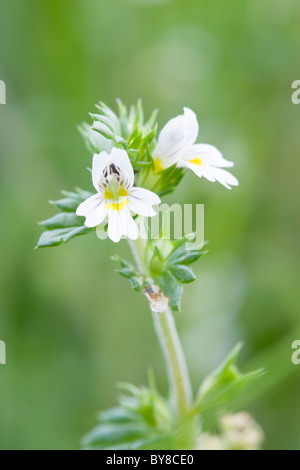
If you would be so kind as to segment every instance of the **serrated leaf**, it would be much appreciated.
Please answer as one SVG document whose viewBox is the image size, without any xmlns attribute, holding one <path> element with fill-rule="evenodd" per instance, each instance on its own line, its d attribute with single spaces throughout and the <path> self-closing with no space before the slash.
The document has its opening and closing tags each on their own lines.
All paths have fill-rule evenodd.
<svg viewBox="0 0 300 470">
<path fill-rule="evenodd" d="M 54 201 L 50 201 L 50 203 L 54 205 L 55 207 L 61 211 L 66 212 L 75 212 L 80 203 L 78 200 L 78 199 L 68 197 L 58 200 Z"/>
<path fill-rule="evenodd" d="M 111 255 L 111 260 L 117 262 L 119 262 L 121 266 L 121 267 L 128 268 L 133 268 L 131 264 L 125 260 L 123 259 L 118 255 L 113 255 L 112 257 Z"/>
<path fill-rule="evenodd" d="M 240 342 L 232 351 L 221 365 L 210 375 L 203 382 L 199 389 L 195 403 L 196 403 L 196 409 L 201 412 L 218 408 L 222 408 L 234 399 L 241 391 L 245 387 L 264 374 L 263 368 L 243 375 L 239 370 L 237 366 L 238 359 L 243 345 Z"/>
<path fill-rule="evenodd" d="M 94 229 L 89 228 L 84 225 L 84 217 L 77 216 L 75 212 L 79 204 L 91 196 L 91 192 L 84 191 L 79 188 L 76 188 L 76 192 L 62 192 L 65 196 L 65 198 L 50 202 L 62 212 L 40 223 L 46 230 L 40 237 L 36 248 L 49 247 L 57 246 L 67 242 L 76 237 L 88 233 Z"/>
<path fill-rule="evenodd" d="M 138 415 L 134 413 L 133 412 L 121 407 L 114 407 L 116 408 L 111 408 L 107 410 L 103 411 L 99 413 L 98 418 L 101 423 L 109 423 L 107 422 L 116 423 L 121 423 L 131 421 L 135 421 L 138 419 Z"/>
<path fill-rule="evenodd" d="M 120 98 L 117 98 L 116 100 L 118 108 L 120 118 L 121 117 L 127 117 L 128 114 L 126 106 L 123 104 Z"/>
<path fill-rule="evenodd" d="M 158 280 L 161 288 L 165 294 L 169 299 L 170 306 L 173 310 L 180 311 L 181 307 L 181 302 L 183 291 L 183 287 L 181 282 L 177 280 L 175 276 L 169 271 L 165 271 L 163 274 L 158 277 Z"/>
<path fill-rule="evenodd" d="M 116 271 L 121 275 L 126 278 L 130 278 L 134 276 L 136 274 L 136 270 L 132 267 L 125 267 Z"/>
<path fill-rule="evenodd" d="M 106 105 L 102 102 L 100 102 L 96 107 L 99 111 L 109 118 L 113 123 L 118 134 L 120 132 L 119 123 L 119 119 L 117 115 Z"/>
<path fill-rule="evenodd" d="M 156 135 L 157 131 L 157 126 L 156 126 L 144 137 L 143 137 L 142 141 L 142 145 L 145 145 L 146 143 L 150 144 Z"/>
<path fill-rule="evenodd" d="M 148 166 L 148 167 L 151 166 L 151 162 L 137 161 L 134 165 L 134 169 L 137 170 L 141 170 Z"/>
<path fill-rule="evenodd" d="M 149 375 L 150 387 L 137 387 L 129 383 L 119 383 L 118 388 L 127 393 L 119 398 L 119 406 L 100 413 L 98 417 L 100 424 L 83 438 L 84 449 L 89 450 L 110 450 L 167 449 L 180 449 L 180 445 L 181 433 L 174 418 L 173 413 L 168 402 L 157 392 L 153 375 Z"/>
<path fill-rule="evenodd" d="M 77 228 L 72 227 L 70 228 L 56 229 L 43 232 L 39 239 L 38 243 L 36 248 L 40 248 L 58 246 L 62 244 L 62 243 L 66 243 L 72 239 L 78 236 L 83 235 L 93 230 L 87 227 L 83 226 L 81 227 L 75 227 Z"/>
<path fill-rule="evenodd" d="M 178 444 L 176 440 L 172 434 L 164 436 L 163 436 L 150 440 L 143 441 L 139 442 L 139 445 L 138 450 L 178 450 Z"/>
<path fill-rule="evenodd" d="M 92 124 L 92 129 L 96 131 L 101 134 L 101 135 L 107 139 L 111 140 L 113 139 L 115 135 L 106 125 L 99 121 L 94 121 L 93 126 Z"/>
<path fill-rule="evenodd" d="M 41 222 L 40 223 L 43 227 L 47 229 L 51 229 L 75 227 L 83 226 L 84 222 L 84 218 L 82 217 L 77 216 L 75 213 L 71 212 L 63 212 L 58 214 L 57 214 L 51 218 L 48 219 Z"/>
<path fill-rule="evenodd" d="M 93 120 L 94 121 L 98 121 L 100 122 L 107 127 L 114 133 L 116 132 L 116 130 L 112 121 L 106 116 L 90 113 L 90 115 Z"/>
<path fill-rule="evenodd" d="M 170 266 L 171 271 L 177 279 L 183 283 L 190 283 L 196 280 L 196 277 L 192 269 L 184 265 L 175 265 L 171 267 Z"/>
<path fill-rule="evenodd" d="M 85 142 L 86 147 L 91 154 L 99 153 L 103 151 L 110 152 L 112 148 L 112 141 L 104 137 L 96 131 L 94 131 L 90 125 L 86 123 L 82 123 L 78 128 L 78 129 L 82 136 Z"/>
<path fill-rule="evenodd" d="M 182 253 L 174 252 L 170 257 L 170 262 L 173 264 L 189 265 L 193 263 L 199 259 L 202 255 L 202 254 L 204 254 L 199 251 L 191 250 L 192 251 L 186 250 L 185 249 L 180 252 Z"/>
<path fill-rule="evenodd" d="M 96 427 L 83 438 L 82 442 L 84 446 L 101 445 L 109 445 L 121 443 L 134 441 L 143 437 L 147 436 L 147 432 L 143 423 L 136 422 L 130 423 L 124 422 L 126 423 L 109 423 L 101 424 Z"/>
<path fill-rule="evenodd" d="M 140 133 L 138 124 L 137 123 L 133 131 L 128 139 L 128 145 L 131 146 L 132 146 L 132 143 L 136 140 Z"/>
<path fill-rule="evenodd" d="M 141 276 L 139 277 L 134 276 L 129 279 L 131 286 L 135 291 L 141 291 L 143 288 L 143 278 Z"/>
</svg>

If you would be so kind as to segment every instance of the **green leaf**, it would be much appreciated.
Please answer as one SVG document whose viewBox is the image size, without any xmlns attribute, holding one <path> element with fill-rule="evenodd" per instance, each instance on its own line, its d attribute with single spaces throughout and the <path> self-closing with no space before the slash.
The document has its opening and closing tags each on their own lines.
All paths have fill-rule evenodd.
<svg viewBox="0 0 300 470">
<path fill-rule="evenodd" d="M 69 212 L 65 212 L 57 214 L 55 216 L 39 223 L 46 229 L 54 229 L 58 228 L 71 227 L 82 226 L 84 223 L 84 218 L 78 216 L 74 213 Z"/>
<path fill-rule="evenodd" d="M 171 434 L 169 435 L 163 436 L 155 439 L 142 442 L 139 443 L 139 450 L 178 450 L 178 441 L 173 437 L 175 436 Z"/>
<path fill-rule="evenodd" d="M 181 307 L 181 301 L 183 292 L 183 288 L 182 283 L 178 281 L 174 275 L 170 271 L 166 271 L 157 278 L 159 282 L 161 288 L 165 294 L 169 299 L 169 303 L 171 308 L 176 311 L 180 311 Z"/>
<path fill-rule="evenodd" d="M 196 280 L 196 277 L 192 269 L 184 265 L 175 265 L 170 268 L 172 272 L 177 279 L 183 283 L 188 283 L 192 282 Z"/>
<path fill-rule="evenodd" d="M 134 143 L 140 134 L 139 127 L 137 123 L 132 133 L 128 139 L 128 144 L 131 148 L 132 145 L 134 147 L 133 143 Z M 140 138 L 139 140 L 141 140 Z"/>
<path fill-rule="evenodd" d="M 146 144 L 146 143 L 150 144 L 153 140 L 156 135 L 157 131 L 157 124 L 155 124 L 154 128 L 148 133 L 143 137 L 142 144 Z"/>
<path fill-rule="evenodd" d="M 156 449 L 155 445 L 162 446 L 157 448 L 168 448 L 168 436 L 172 435 L 177 436 L 177 430 L 171 409 L 167 401 L 157 392 L 152 374 L 149 378 L 151 383 L 150 387 L 136 387 L 131 384 L 125 383 L 119 384 L 119 388 L 127 394 L 119 398 L 119 406 L 100 413 L 98 417 L 99 423 L 93 430 L 84 437 L 82 442 L 85 450 L 119 450 Z"/>
<path fill-rule="evenodd" d="M 120 263 L 121 267 L 132 268 L 133 268 L 131 264 L 124 259 L 123 259 L 118 255 L 113 255 L 112 257 L 111 255 L 111 260 L 116 262 Z"/>
<path fill-rule="evenodd" d="M 75 212 L 81 201 L 78 201 L 78 199 L 72 198 L 66 198 L 62 199 L 54 201 L 50 201 L 50 204 L 52 204 L 58 209 L 61 211 L 66 212 Z"/>
<path fill-rule="evenodd" d="M 189 265 L 193 263 L 199 259 L 202 255 L 203 253 L 199 251 L 191 250 L 182 250 L 181 254 L 176 251 L 172 254 L 169 261 L 174 264 L 178 264 Z"/>
<path fill-rule="evenodd" d="M 147 436 L 146 428 L 143 423 L 137 422 L 129 423 L 126 422 L 122 423 L 109 423 L 101 424 L 93 429 L 93 430 L 84 437 L 82 442 L 84 446 L 101 445 L 108 445 L 121 443 L 134 441 L 143 437 Z"/>
<path fill-rule="evenodd" d="M 117 270 L 118 273 L 129 280 L 132 288 L 136 291 L 140 291 L 143 290 L 144 286 L 144 275 L 141 273 L 129 263 L 125 260 L 124 260 L 117 255 L 110 258 L 112 259 L 112 260 L 120 263 L 121 267 L 121 269 Z"/>
<path fill-rule="evenodd" d="M 114 407 L 116 408 L 111 408 L 107 410 L 100 412 L 98 416 L 99 421 L 103 423 L 111 422 L 115 423 L 119 423 L 131 421 L 134 421 L 138 419 L 138 415 L 133 412 L 121 407 Z"/>
<path fill-rule="evenodd" d="M 101 134 L 101 135 L 107 139 L 111 140 L 113 139 L 115 135 L 114 132 L 109 129 L 106 125 L 99 121 L 97 121 L 93 123 L 92 129 L 96 131 Z"/>
<path fill-rule="evenodd" d="M 117 115 L 106 105 L 102 102 L 100 102 L 96 107 L 99 111 L 111 120 L 118 134 L 120 132 L 119 123 L 119 119 Z"/>
<path fill-rule="evenodd" d="M 62 243 L 66 243 L 72 239 L 78 236 L 83 235 L 93 230 L 87 227 L 83 226 L 74 228 L 73 227 L 61 229 L 57 229 L 44 232 L 40 237 L 38 242 L 36 248 L 40 248 L 58 246 L 62 244 Z"/>
<path fill-rule="evenodd" d="M 136 274 L 136 270 L 132 267 L 125 267 L 116 271 L 121 275 L 126 278 L 130 278 L 134 276 Z"/>
<path fill-rule="evenodd" d="M 113 132 L 116 132 L 116 130 L 111 120 L 107 117 L 102 115 L 94 114 L 90 113 L 90 115 L 93 120 L 94 121 L 98 121 L 100 122 L 107 127 Z"/>
<path fill-rule="evenodd" d="M 237 366 L 238 359 L 243 345 L 241 342 L 235 347 L 219 368 L 206 378 L 199 389 L 195 403 L 198 411 L 203 413 L 205 411 L 224 407 L 238 395 L 244 387 L 250 384 L 265 373 L 263 369 L 260 369 L 243 375 L 239 370 Z"/>
<path fill-rule="evenodd" d="M 143 288 L 144 287 L 143 278 L 142 276 L 136 277 L 138 276 L 133 276 L 135 277 L 131 277 L 130 280 L 131 287 L 136 291 L 141 291 Z"/>
<path fill-rule="evenodd" d="M 77 216 L 75 212 L 80 203 L 81 203 L 92 195 L 90 192 L 84 191 L 77 187 L 75 192 L 63 192 L 64 198 L 51 203 L 62 212 L 50 218 L 39 223 L 47 230 L 40 236 L 40 237 L 36 248 L 51 247 L 60 245 L 69 241 L 74 238 L 88 233 L 94 229 L 89 228 L 84 225 L 84 217 Z"/>
</svg>

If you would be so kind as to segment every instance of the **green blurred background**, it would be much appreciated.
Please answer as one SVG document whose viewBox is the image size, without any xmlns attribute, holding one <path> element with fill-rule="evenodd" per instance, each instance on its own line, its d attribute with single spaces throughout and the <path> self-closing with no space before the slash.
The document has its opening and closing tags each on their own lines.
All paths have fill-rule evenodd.
<svg viewBox="0 0 300 470">
<path fill-rule="evenodd" d="M 116 274 L 109 256 L 118 252 L 126 256 L 127 243 L 100 242 L 94 234 L 76 239 L 64 247 L 33 251 L 41 230 L 35 222 L 55 214 L 47 200 L 57 198 L 60 190 L 79 186 L 92 191 L 90 176 L 86 169 L 91 159 L 76 128 L 93 110 L 93 104 L 101 99 L 112 107 L 117 96 L 128 105 L 142 96 L 147 115 L 156 107 L 160 107 L 159 126 L 188 106 L 197 112 L 200 123 L 200 141 L 214 144 L 223 151 L 225 158 L 237 162 L 233 172 L 240 179 L 240 188 L 230 191 L 189 174 L 169 202 L 205 203 L 205 235 L 209 242 L 210 254 L 200 261 L 196 269 L 200 281 L 186 288 L 182 312 L 176 316 L 195 388 L 207 372 L 214 368 L 239 339 L 246 341 L 241 364 L 244 369 L 266 366 L 268 373 L 233 406 L 232 410 L 249 409 L 264 429 L 267 449 L 300 449 L 300 368 L 291 363 L 291 342 L 300 338 L 299 253 L 299 130 L 300 108 L 291 103 L 291 83 L 299 78 L 300 24 L 298 0 L 212 0 L 84 0 L 0 0 L 0 77 L 7 85 L 7 104 L 0 109 L 0 208 L 1 212 L 0 337 L 7 344 L 7 366 L 0 366 L 0 449 L 77 449 L 81 436 L 94 425 L 96 411 L 115 404 L 115 383 L 126 380 L 140 385 L 146 382 L 148 368 L 153 366 L 162 392 L 167 393 L 167 383 L 146 300 L 129 289 L 128 282 Z"/>
</svg>

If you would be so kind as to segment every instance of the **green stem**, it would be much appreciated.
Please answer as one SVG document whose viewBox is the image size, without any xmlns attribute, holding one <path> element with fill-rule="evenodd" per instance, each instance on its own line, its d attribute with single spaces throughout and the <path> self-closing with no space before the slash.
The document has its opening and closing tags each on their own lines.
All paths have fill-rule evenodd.
<svg viewBox="0 0 300 470">
<path fill-rule="evenodd" d="M 170 309 L 167 307 L 159 313 L 152 310 L 152 314 L 155 328 L 163 353 L 166 365 L 168 376 L 172 402 L 178 416 L 183 417 L 190 411 L 192 402 L 192 394 L 189 376 L 184 354 L 176 328 L 174 319 Z M 130 247 L 138 268 L 142 272 L 147 274 L 145 263 L 145 259 L 146 245 L 145 240 L 139 239 L 135 242 L 129 241 Z"/>
<path fill-rule="evenodd" d="M 191 407 L 192 399 L 192 395 L 189 376 L 187 368 L 184 354 L 176 328 L 174 318 L 169 308 L 166 312 L 158 313 L 152 312 L 153 316 L 154 324 L 165 359 L 170 387 L 172 401 L 179 416 L 183 416 L 187 414 Z"/>
</svg>

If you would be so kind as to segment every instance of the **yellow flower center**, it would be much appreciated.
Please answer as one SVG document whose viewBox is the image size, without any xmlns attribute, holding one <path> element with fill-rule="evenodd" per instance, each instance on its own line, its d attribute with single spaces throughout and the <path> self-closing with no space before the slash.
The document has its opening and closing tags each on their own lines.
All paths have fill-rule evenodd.
<svg viewBox="0 0 300 470">
<path fill-rule="evenodd" d="M 112 191 L 108 189 L 106 189 L 104 193 L 104 198 L 106 199 L 110 199 L 110 200 L 114 199 L 114 196 Z"/>
<path fill-rule="evenodd" d="M 195 165 L 200 166 L 203 164 L 202 160 L 198 157 L 193 159 L 192 159 L 189 161 L 190 163 Z"/>
<path fill-rule="evenodd" d="M 154 163 L 154 167 L 156 172 L 160 172 L 164 170 L 164 167 L 160 158 L 156 158 L 158 159 L 155 159 Z"/>
<path fill-rule="evenodd" d="M 119 189 L 116 188 L 115 190 L 109 189 L 107 188 L 104 193 L 104 197 L 106 200 L 117 201 L 121 198 L 123 197 L 127 197 L 128 195 L 128 191 L 123 187 L 122 187 Z"/>
<path fill-rule="evenodd" d="M 119 192 L 119 196 L 122 197 L 126 197 L 128 194 L 127 190 L 124 188 L 120 188 Z"/>
<path fill-rule="evenodd" d="M 126 207 L 129 203 L 128 199 L 126 199 L 122 201 L 117 203 L 106 203 L 105 206 L 107 210 L 115 210 L 119 212 Z"/>
</svg>

